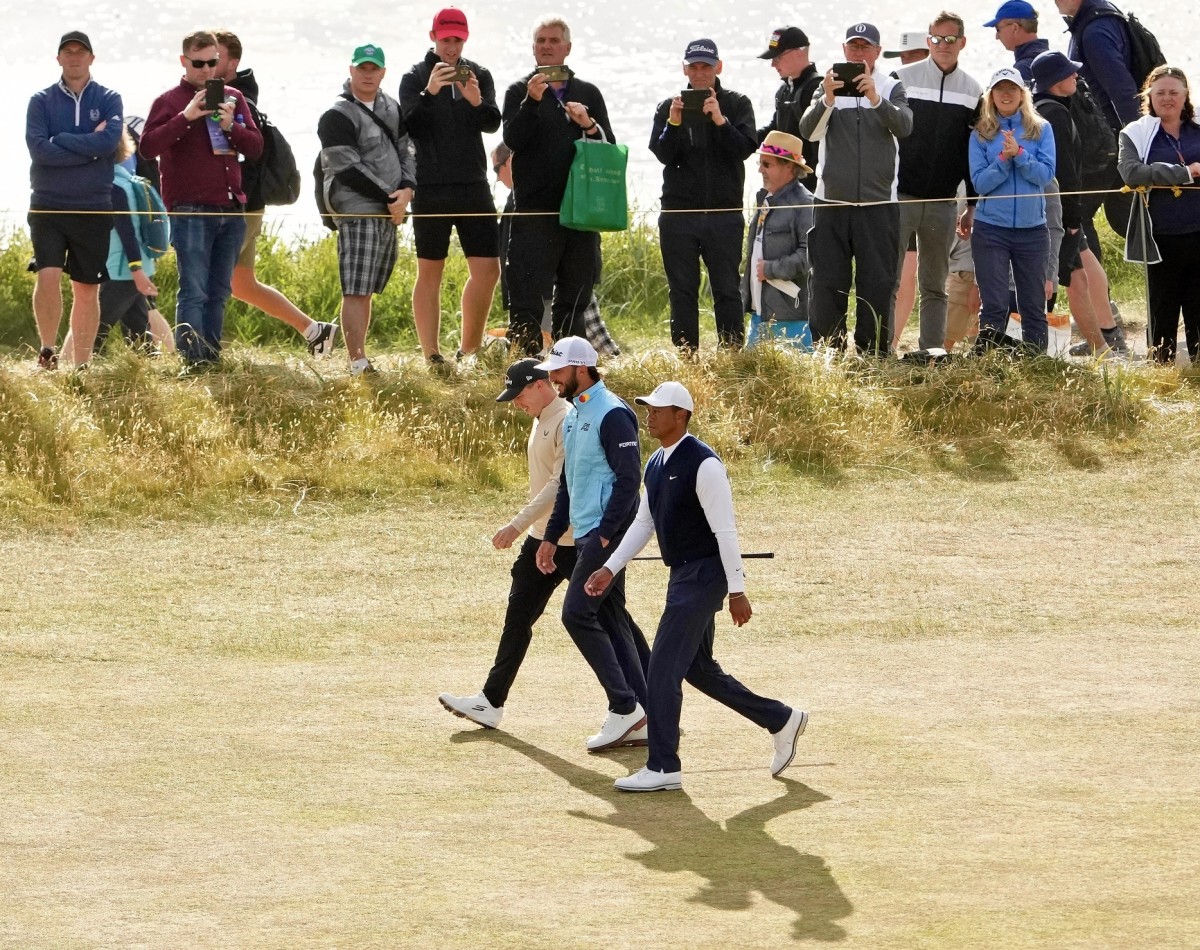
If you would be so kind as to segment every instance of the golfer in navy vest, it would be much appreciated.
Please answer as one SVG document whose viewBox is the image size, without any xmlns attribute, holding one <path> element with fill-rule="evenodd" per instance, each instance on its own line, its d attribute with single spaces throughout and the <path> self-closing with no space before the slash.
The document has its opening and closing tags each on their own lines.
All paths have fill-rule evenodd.
<svg viewBox="0 0 1200 950">
<path fill-rule="evenodd" d="M 586 584 L 587 594 L 599 596 L 656 532 L 662 558 L 670 569 L 666 604 L 652 648 L 648 678 L 649 703 L 647 708 L 649 757 L 646 767 L 614 784 L 618 790 L 636 792 L 681 789 L 682 775 L 678 749 L 683 680 L 770 732 L 775 746 L 771 774 L 778 777 L 793 761 L 798 740 L 807 723 L 808 713 L 757 695 L 721 669 L 713 655 L 715 617 L 728 591 L 730 616 L 738 627 L 750 621 L 753 612 L 745 588 L 730 486 L 724 465 L 713 450 L 687 432 L 695 403 L 684 385 L 674 381 L 661 383 L 651 395 L 634 400 L 648 407 L 647 431 L 661 443 L 646 465 L 643 492 L 635 521 L 605 565 L 593 573 Z"/>
</svg>

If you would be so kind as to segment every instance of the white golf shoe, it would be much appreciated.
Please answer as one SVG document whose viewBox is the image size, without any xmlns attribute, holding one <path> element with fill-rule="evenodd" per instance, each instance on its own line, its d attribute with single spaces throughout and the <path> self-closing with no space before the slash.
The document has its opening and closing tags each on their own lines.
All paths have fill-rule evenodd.
<svg viewBox="0 0 1200 950">
<path fill-rule="evenodd" d="M 631 740 L 636 732 L 642 731 L 641 740 L 645 740 L 646 715 L 639 702 L 630 714 L 622 715 L 609 711 L 598 734 L 588 737 L 586 741 L 587 750 L 593 753 L 631 744 Z"/>
<path fill-rule="evenodd" d="M 455 715 L 469 720 L 485 728 L 492 729 L 497 728 L 503 716 L 503 707 L 493 707 L 482 692 L 475 696 L 461 697 L 446 693 L 439 694 L 438 700 L 449 711 Z"/>
<path fill-rule="evenodd" d="M 617 779 L 614 783 L 614 788 L 627 792 L 649 792 L 682 789 L 682 772 L 676 772 L 670 773 L 655 771 L 645 767 L 637 772 L 624 778 Z"/>
<path fill-rule="evenodd" d="M 774 755 L 771 767 L 771 775 L 776 778 L 790 765 L 794 758 L 799 737 L 803 734 L 808 720 L 807 712 L 793 709 L 792 713 L 783 729 L 776 733 L 772 734 L 774 749 Z"/>
</svg>

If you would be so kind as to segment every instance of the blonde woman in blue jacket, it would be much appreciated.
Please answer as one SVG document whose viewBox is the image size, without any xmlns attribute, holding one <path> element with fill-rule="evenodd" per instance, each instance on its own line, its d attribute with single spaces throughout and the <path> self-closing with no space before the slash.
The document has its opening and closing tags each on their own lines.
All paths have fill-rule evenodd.
<svg viewBox="0 0 1200 950">
<path fill-rule="evenodd" d="M 981 304 L 979 341 L 983 347 L 1003 341 L 1009 314 L 1009 273 L 1013 276 L 1024 341 L 1031 347 L 1044 353 L 1047 347 L 1046 299 L 1049 291 L 1044 269 L 1050 249 L 1043 188 L 1054 177 L 1056 156 L 1053 132 L 1036 111 L 1020 74 L 1013 68 L 1002 68 L 992 76 L 982 102 L 980 116 L 971 138 L 969 157 L 971 179 L 979 197 L 971 240 Z"/>
</svg>

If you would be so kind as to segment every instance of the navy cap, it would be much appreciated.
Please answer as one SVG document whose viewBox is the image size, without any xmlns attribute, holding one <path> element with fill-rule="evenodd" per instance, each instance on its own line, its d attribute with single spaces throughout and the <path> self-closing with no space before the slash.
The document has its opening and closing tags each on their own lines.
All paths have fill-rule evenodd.
<svg viewBox="0 0 1200 950">
<path fill-rule="evenodd" d="M 995 27 L 1001 20 L 1018 20 L 1027 19 L 1038 20 L 1038 14 L 1035 8 L 1026 0 L 1006 0 L 998 10 L 994 18 L 983 25 L 987 27 Z"/>
<path fill-rule="evenodd" d="M 539 360 L 532 358 L 526 358 L 511 365 L 506 372 L 505 389 L 496 398 L 495 402 L 506 402 L 515 398 L 531 383 L 539 379 L 549 379 L 548 372 L 538 368 Z"/>
<path fill-rule="evenodd" d="M 1069 59 L 1066 55 L 1057 51 L 1045 51 L 1034 58 L 1031 64 L 1031 70 L 1036 92 L 1045 94 L 1053 86 L 1080 71 L 1082 64 Z"/>
<path fill-rule="evenodd" d="M 701 62 L 716 66 L 720 60 L 716 44 L 712 39 L 702 38 L 693 41 L 687 45 L 683 59 L 684 66 Z"/>
<path fill-rule="evenodd" d="M 881 46 L 881 40 L 880 33 L 877 27 L 869 23 L 858 23 L 847 29 L 845 39 L 847 43 L 855 39 L 865 40 L 874 46 Z"/>
</svg>

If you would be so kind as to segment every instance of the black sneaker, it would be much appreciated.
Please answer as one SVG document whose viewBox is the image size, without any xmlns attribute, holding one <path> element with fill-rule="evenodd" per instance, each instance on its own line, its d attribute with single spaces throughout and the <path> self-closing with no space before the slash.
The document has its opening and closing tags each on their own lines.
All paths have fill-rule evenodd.
<svg viewBox="0 0 1200 950">
<path fill-rule="evenodd" d="M 315 357 L 322 357 L 331 354 L 334 348 L 339 327 L 336 323 L 318 322 L 317 326 L 321 329 L 316 338 L 307 342 L 309 354 Z"/>
<path fill-rule="evenodd" d="M 56 370 L 58 366 L 58 357 L 54 347 L 42 347 L 39 353 L 37 363 L 38 369 L 49 371 Z"/>
<path fill-rule="evenodd" d="M 445 378 L 451 378 L 455 373 L 455 365 L 449 362 L 438 352 L 427 357 L 427 364 L 430 370 L 434 375 Z"/>
<path fill-rule="evenodd" d="M 1114 352 L 1123 355 L 1127 355 L 1129 350 L 1127 342 L 1125 339 L 1122 327 L 1119 325 L 1109 329 L 1101 329 L 1101 333 L 1105 341 Z"/>
</svg>

